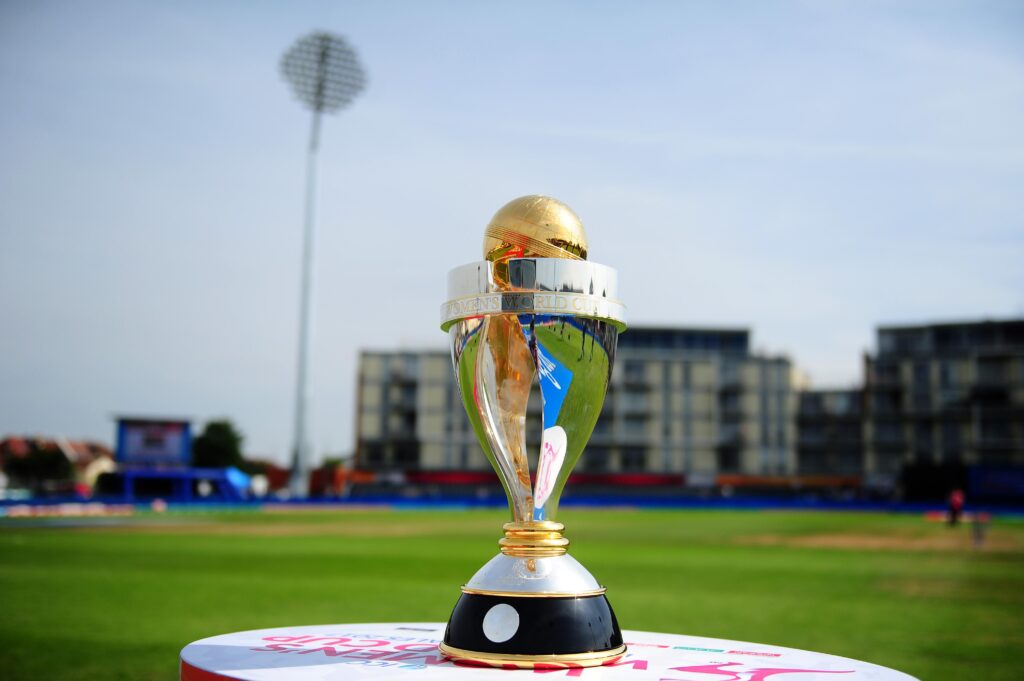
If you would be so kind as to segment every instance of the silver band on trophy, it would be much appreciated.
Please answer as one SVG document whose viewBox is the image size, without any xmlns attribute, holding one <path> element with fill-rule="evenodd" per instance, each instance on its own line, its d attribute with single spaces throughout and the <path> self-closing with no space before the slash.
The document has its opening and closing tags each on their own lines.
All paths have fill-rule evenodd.
<svg viewBox="0 0 1024 681">
<path fill-rule="evenodd" d="M 612 323 L 620 330 L 625 329 L 625 306 L 617 300 L 617 275 L 614 269 L 596 263 L 545 258 L 525 258 L 508 261 L 509 283 L 514 290 L 505 292 L 497 290 L 492 277 L 492 263 L 486 261 L 471 263 L 455 269 L 449 274 L 448 291 L 449 300 L 441 306 L 441 328 L 446 331 L 457 320 L 480 315 L 504 313 L 520 314 L 527 313 L 569 315 L 605 320 Z"/>
</svg>

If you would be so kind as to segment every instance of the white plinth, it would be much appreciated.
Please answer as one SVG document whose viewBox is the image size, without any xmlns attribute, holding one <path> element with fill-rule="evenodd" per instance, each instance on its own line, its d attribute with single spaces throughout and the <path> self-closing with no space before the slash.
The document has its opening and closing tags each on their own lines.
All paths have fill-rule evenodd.
<svg viewBox="0 0 1024 681">
<path fill-rule="evenodd" d="M 542 679 L 578 678 L 609 681 L 917 681 L 909 675 L 872 664 L 830 655 L 768 645 L 691 636 L 632 631 L 622 632 L 629 649 L 626 657 L 611 666 L 588 668 L 553 667 L 549 669 L 511 670 L 462 666 L 442 657 L 436 649 L 446 626 L 442 623 L 338 624 L 274 628 L 221 635 L 200 640 L 186 646 L 180 654 L 180 677 L 182 681 L 217 681 L 226 679 L 253 681 L 401 681 L 420 681 L 527 678 L 543 673 Z"/>
</svg>

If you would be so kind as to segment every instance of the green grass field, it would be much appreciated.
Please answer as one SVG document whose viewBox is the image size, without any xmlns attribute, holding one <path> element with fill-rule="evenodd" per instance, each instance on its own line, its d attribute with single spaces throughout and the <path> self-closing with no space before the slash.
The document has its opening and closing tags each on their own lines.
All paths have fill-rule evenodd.
<svg viewBox="0 0 1024 681">
<path fill-rule="evenodd" d="M 0 677 L 9 679 L 175 679 L 178 650 L 190 641 L 218 633 L 291 624 L 446 620 L 462 583 L 495 552 L 503 512 L 445 512 L 326 511 L 313 513 L 253 513 L 146 516 L 122 527 L 64 529 L 28 527 L 18 519 L 0 522 Z M 831 513 L 585 510 L 567 509 L 562 514 L 574 553 L 605 585 L 623 628 L 695 634 L 798 647 L 858 658 L 901 669 L 926 681 L 974 679 L 1017 681 L 1023 677 L 1019 657 L 1024 651 L 1024 522 L 995 521 L 984 550 L 972 550 L 968 528 L 949 529 L 914 516 Z"/>
</svg>

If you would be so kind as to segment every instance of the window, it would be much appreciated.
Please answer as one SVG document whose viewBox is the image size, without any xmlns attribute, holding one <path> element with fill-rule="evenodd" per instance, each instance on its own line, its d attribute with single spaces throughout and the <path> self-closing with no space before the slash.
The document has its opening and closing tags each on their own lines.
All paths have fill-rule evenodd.
<svg viewBox="0 0 1024 681">
<path fill-rule="evenodd" d="M 722 385 L 735 385 L 739 383 L 740 377 L 739 365 L 733 362 L 723 362 L 720 366 L 719 378 Z"/>
<path fill-rule="evenodd" d="M 624 378 L 627 383 L 645 383 L 645 366 L 644 362 L 635 360 L 626 360 L 623 366 Z"/>
<path fill-rule="evenodd" d="M 898 443 L 902 441 L 902 429 L 898 423 L 890 422 L 879 422 L 875 424 L 874 434 L 876 442 L 887 443 Z"/>
<path fill-rule="evenodd" d="M 635 447 L 625 447 L 621 453 L 621 470 L 627 472 L 635 472 L 645 470 L 645 453 L 644 449 Z"/>
<path fill-rule="evenodd" d="M 821 394 L 806 392 L 800 394 L 799 411 L 804 415 L 814 415 L 821 414 L 823 410 L 823 400 Z"/>
<path fill-rule="evenodd" d="M 372 468 L 381 467 L 384 463 L 384 455 L 383 448 L 379 445 L 374 444 L 370 445 L 365 445 L 363 455 L 365 465 Z"/>
<path fill-rule="evenodd" d="M 876 382 L 889 383 L 899 382 L 900 378 L 899 363 L 877 362 L 873 368 L 873 377 Z"/>
<path fill-rule="evenodd" d="M 899 353 L 911 353 L 924 352 L 929 350 L 930 346 L 928 334 L 927 330 L 909 330 L 895 333 L 895 351 Z"/>
<path fill-rule="evenodd" d="M 617 392 L 614 387 L 614 385 L 609 385 L 605 398 L 602 405 L 601 414 L 601 418 L 612 418 L 610 416 L 614 409 L 615 396 Z"/>
<path fill-rule="evenodd" d="M 930 384 L 929 365 L 927 361 L 916 361 L 913 365 L 913 380 L 915 385 L 915 389 L 922 390 L 927 390 Z"/>
<path fill-rule="evenodd" d="M 648 407 L 647 393 L 627 390 L 621 394 L 621 407 L 626 411 L 641 412 L 645 412 Z"/>
<path fill-rule="evenodd" d="M 819 424 L 808 424 L 800 428 L 799 433 L 799 438 L 801 443 L 810 445 L 819 444 L 823 444 L 825 440 L 825 430 L 823 425 Z"/>
<path fill-rule="evenodd" d="M 962 444 L 961 437 L 961 426 L 958 422 L 952 421 L 944 421 L 942 424 L 942 442 L 944 458 L 948 461 L 960 459 L 960 452 Z"/>
<path fill-rule="evenodd" d="M 861 423 L 843 423 L 845 424 L 840 424 L 835 427 L 835 433 L 838 440 L 845 442 L 855 442 L 860 440 L 861 436 Z"/>
<path fill-rule="evenodd" d="M 943 408 L 959 406 L 963 403 L 965 395 L 961 390 L 953 389 L 949 389 L 947 390 L 943 390 L 938 397 L 939 401 L 939 406 Z"/>
<path fill-rule="evenodd" d="M 719 395 L 719 407 L 723 416 L 729 416 L 738 417 L 740 414 L 740 395 L 735 392 L 724 392 Z"/>
<path fill-rule="evenodd" d="M 408 377 L 413 377 L 417 374 L 418 368 L 418 357 L 415 355 L 402 355 L 402 372 Z"/>
<path fill-rule="evenodd" d="M 959 423 L 947 421 L 942 424 L 944 446 L 955 448 L 960 446 L 961 440 L 961 427 Z"/>
<path fill-rule="evenodd" d="M 593 472 L 604 472 L 608 470 L 610 454 L 607 447 L 590 445 L 586 448 L 582 456 L 583 467 L 586 471 Z"/>
<path fill-rule="evenodd" d="M 835 413 L 842 415 L 853 413 L 853 408 L 854 402 L 849 393 L 838 393 L 833 396 L 833 408 Z"/>
<path fill-rule="evenodd" d="M 415 437 L 417 421 L 417 415 L 415 411 L 403 413 L 401 416 L 401 425 L 397 435 L 407 437 Z"/>
<path fill-rule="evenodd" d="M 395 466 L 404 469 L 411 469 L 419 467 L 419 445 L 415 443 L 407 443 L 409 444 L 396 445 L 394 451 Z"/>
<path fill-rule="evenodd" d="M 728 449 L 722 449 L 718 451 L 718 467 L 720 472 L 736 472 L 739 468 L 739 450 L 730 448 Z"/>
<path fill-rule="evenodd" d="M 643 437 L 646 433 L 646 419 L 642 416 L 627 416 L 623 421 L 623 431 L 624 435 L 632 437 Z"/>
<path fill-rule="evenodd" d="M 940 386 L 947 389 L 954 386 L 954 365 L 952 361 L 947 360 L 940 362 L 939 369 L 939 378 Z"/>
<path fill-rule="evenodd" d="M 978 360 L 977 369 L 977 381 L 982 384 L 997 385 L 1005 383 L 1009 381 L 1011 374 L 1010 364 L 1006 361 L 999 359 L 991 359 L 987 358 Z"/>
<path fill-rule="evenodd" d="M 836 473 L 847 475 L 859 475 L 863 473 L 863 457 L 862 452 L 858 449 L 845 449 L 838 450 L 836 464 Z"/>
<path fill-rule="evenodd" d="M 719 423 L 719 444 L 738 444 L 741 440 L 741 434 L 740 425 L 736 423 Z"/>
<path fill-rule="evenodd" d="M 923 452 L 929 452 L 932 448 L 932 430 L 930 424 L 924 423 L 915 425 L 914 441 L 915 439 L 915 450 Z"/>
<path fill-rule="evenodd" d="M 900 411 L 900 405 L 897 395 L 887 392 L 877 392 L 872 395 L 873 408 L 875 412 L 891 414 Z"/>
<path fill-rule="evenodd" d="M 1009 421 L 998 419 L 983 419 L 980 424 L 980 438 L 983 444 L 1004 444 L 1012 440 L 1011 426 Z"/>
</svg>

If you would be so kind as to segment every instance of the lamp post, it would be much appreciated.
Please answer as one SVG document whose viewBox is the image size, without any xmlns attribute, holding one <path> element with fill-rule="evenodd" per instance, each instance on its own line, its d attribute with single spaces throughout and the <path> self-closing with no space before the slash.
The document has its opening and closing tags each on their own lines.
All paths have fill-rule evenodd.
<svg viewBox="0 0 1024 681">
<path fill-rule="evenodd" d="M 292 462 L 290 486 L 293 496 L 306 496 L 306 482 L 312 450 L 309 432 L 309 412 L 311 404 L 311 388 L 309 377 L 312 335 L 314 286 L 313 274 L 316 233 L 316 179 L 321 117 L 323 113 L 332 113 L 348 106 L 365 87 L 365 74 L 354 51 L 342 37 L 323 32 L 314 32 L 297 40 L 282 57 L 280 66 L 282 75 L 289 83 L 296 98 L 313 112 L 307 155 L 305 206 L 303 237 L 299 334 Z"/>
</svg>

